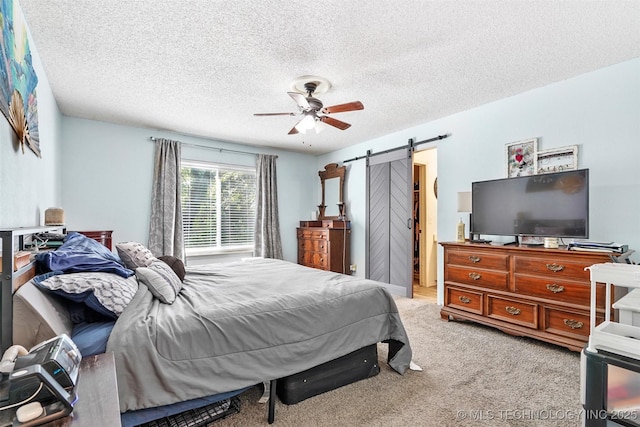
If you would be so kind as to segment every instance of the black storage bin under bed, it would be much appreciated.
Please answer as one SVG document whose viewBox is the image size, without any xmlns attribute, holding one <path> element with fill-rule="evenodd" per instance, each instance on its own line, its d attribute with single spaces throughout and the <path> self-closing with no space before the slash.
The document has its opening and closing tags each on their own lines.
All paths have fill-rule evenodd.
<svg viewBox="0 0 640 427">
<path fill-rule="evenodd" d="M 294 404 L 313 396 L 332 390 L 357 381 L 375 376 L 381 371 L 378 364 L 377 344 L 372 344 L 341 357 L 302 372 L 277 380 L 276 393 L 280 400 L 287 405 Z"/>
</svg>

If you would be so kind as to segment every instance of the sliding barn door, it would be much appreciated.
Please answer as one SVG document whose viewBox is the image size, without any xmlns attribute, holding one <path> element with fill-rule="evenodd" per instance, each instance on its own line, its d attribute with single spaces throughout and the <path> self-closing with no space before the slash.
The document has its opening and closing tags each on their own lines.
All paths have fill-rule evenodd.
<svg viewBox="0 0 640 427">
<path fill-rule="evenodd" d="M 413 235 L 412 196 L 413 192 L 411 152 L 408 148 L 389 153 L 368 157 L 367 168 L 367 259 L 366 272 L 367 278 L 391 284 L 407 297 L 412 297 L 412 243 Z"/>
</svg>

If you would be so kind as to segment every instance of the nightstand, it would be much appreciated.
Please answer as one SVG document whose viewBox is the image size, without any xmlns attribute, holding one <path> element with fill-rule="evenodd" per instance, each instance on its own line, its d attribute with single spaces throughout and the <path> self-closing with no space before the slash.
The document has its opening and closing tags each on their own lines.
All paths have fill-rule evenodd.
<svg viewBox="0 0 640 427">
<path fill-rule="evenodd" d="M 77 388 L 78 400 L 73 411 L 69 416 L 54 421 L 44 425 L 51 427 L 71 426 L 76 427 L 93 427 L 100 425 L 115 427 L 121 426 L 119 404 L 114 357 L 112 352 L 86 357 L 81 362 Z M 11 426 L 12 420 L 15 413 L 14 409 L 0 412 L 0 426 Z"/>
</svg>

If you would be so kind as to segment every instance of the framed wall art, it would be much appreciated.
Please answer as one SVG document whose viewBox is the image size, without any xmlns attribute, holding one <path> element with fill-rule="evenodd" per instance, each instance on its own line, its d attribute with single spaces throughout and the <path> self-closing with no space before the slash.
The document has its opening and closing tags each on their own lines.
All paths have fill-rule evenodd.
<svg viewBox="0 0 640 427">
<path fill-rule="evenodd" d="M 26 25 L 20 9 L 16 0 L 0 0 L 0 23 L 2 27 L 2 37 L 0 37 L 0 54 L 3 59 L 0 63 L 0 73 L 3 77 L 0 81 L 0 110 L 6 118 L 15 132 L 23 152 L 25 145 L 39 157 L 41 157 L 38 126 L 38 114 L 36 90 L 38 79 L 32 63 L 32 54 L 30 50 Z"/>
<path fill-rule="evenodd" d="M 576 145 L 557 148 L 541 151 L 537 153 L 537 173 L 541 174 L 553 172 L 558 172 L 577 169 L 578 163 L 578 147 Z"/>
<path fill-rule="evenodd" d="M 537 168 L 537 138 L 524 140 L 506 144 L 506 157 L 507 177 L 513 177 L 535 175 Z"/>
</svg>

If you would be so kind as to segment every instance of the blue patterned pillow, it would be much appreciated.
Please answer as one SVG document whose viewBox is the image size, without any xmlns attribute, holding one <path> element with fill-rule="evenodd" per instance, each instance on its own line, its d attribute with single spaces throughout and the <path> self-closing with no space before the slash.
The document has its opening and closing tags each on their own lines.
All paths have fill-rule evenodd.
<svg viewBox="0 0 640 427">
<path fill-rule="evenodd" d="M 138 288 L 138 284 L 135 276 L 125 278 L 113 273 L 89 272 L 82 272 L 78 273 L 62 274 L 49 276 L 44 274 L 33 279 L 33 283 L 42 290 L 46 291 L 75 302 L 82 302 L 95 311 L 112 319 L 119 317 L 134 296 Z"/>
</svg>

